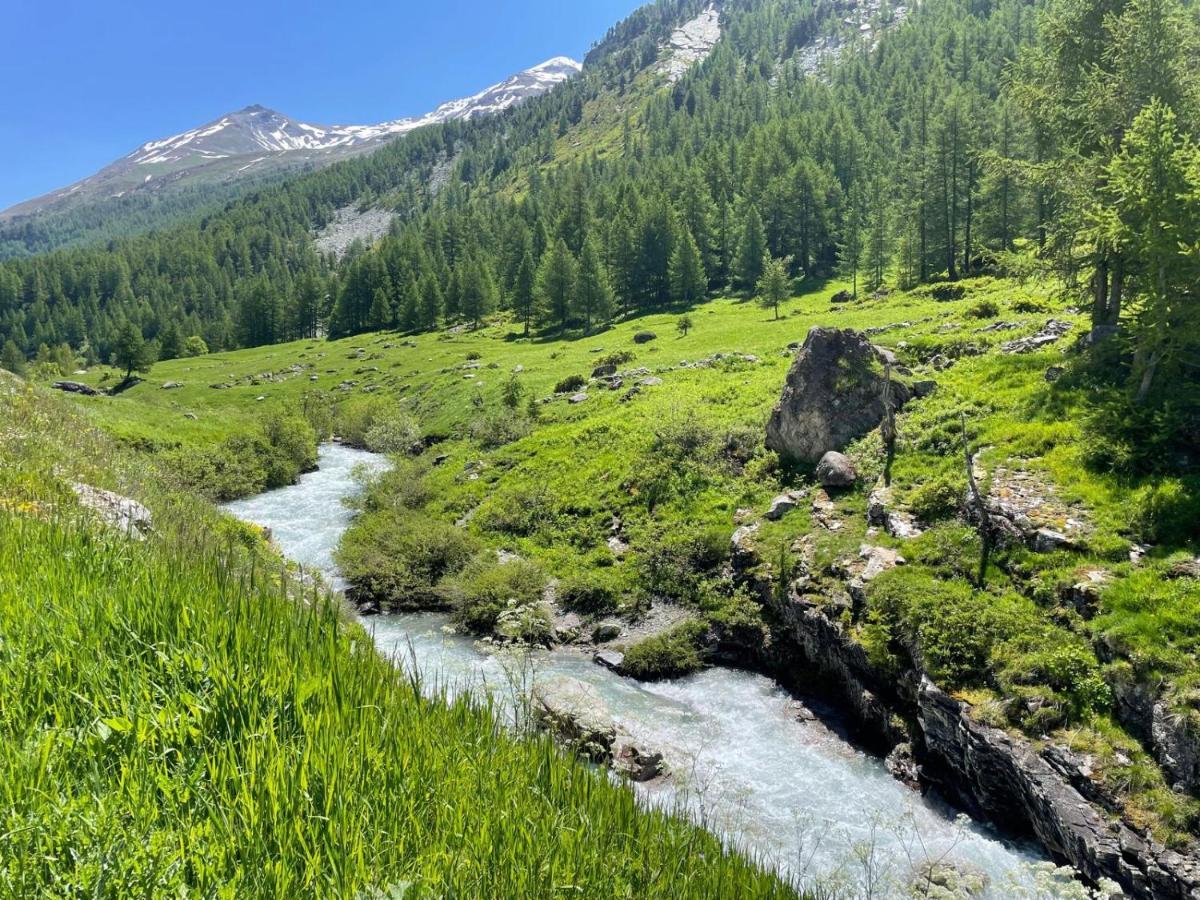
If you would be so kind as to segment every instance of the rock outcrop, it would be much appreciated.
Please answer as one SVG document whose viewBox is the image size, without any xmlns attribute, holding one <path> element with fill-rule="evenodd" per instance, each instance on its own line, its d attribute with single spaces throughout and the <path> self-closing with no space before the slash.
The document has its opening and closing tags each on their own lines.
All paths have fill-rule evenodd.
<svg viewBox="0 0 1200 900">
<path fill-rule="evenodd" d="M 73 483 L 72 487 L 78 499 L 80 506 L 96 513 L 105 524 L 133 538 L 142 539 L 152 528 L 152 514 L 144 505 L 130 498 L 117 493 L 82 483 Z"/>
<path fill-rule="evenodd" d="M 756 660 L 785 678 L 794 666 L 803 671 L 807 683 L 817 676 L 842 698 L 857 723 L 864 743 L 886 752 L 912 738 L 914 766 L 906 764 L 905 771 L 918 773 L 922 786 L 933 786 L 966 810 L 1011 832 L 1034 835 L 1056 859 L 1072 866 L 1093 882 L 1111 878 L 1130 896 L 1152 900 L 1198 900 L 1200 896 L 1200 859 L 1165 848 L 1108 814 L 1099 799 L 1080 792 L 1091 783 L 1059 763 L 1050 748 L 1041 752 L 1028 740 L 977 722 L 968 705 L 949 696 L 916 670 L 887 678 L 873 668 L 865 650 L 845 633 L 843 626 L 820 606 L 795 595 L 781 599 L 768 589 L 761 593 L 778 620 L 773 658 Z M 899 723 L 905 718 L 911 723 L 907 735 Z M 784 645 L 799 656 L 790 658 Z"/>
<path fill-rule="evenodd" d="M 662 754 L 643 747 L 617 724 L 607 703 L 593 687 L 575 678 L 561 677 L 536 685 L 533 695 L 533 721 L 565 744 L 574 752 L 595 763 L 610 766 L 635 781 L 647 781 L 657 777 L 665 771 Z"/>
<path fill-rule="evenodd" d="M 789 370 L 781 398 L 768 423 L 766 441 L 767 447 L 792 460 L 815 464 L 829 450 L 841 450 L 851 441 L 864 435 L 879 425 L 884 413 L 884 354 L 860 331 L 815 327 L 809 333 Z M 897 409 L 910 399 L 910 390 L 904 383 L 893 380 L 891 390 L 892 403 Z"/>
</svg>

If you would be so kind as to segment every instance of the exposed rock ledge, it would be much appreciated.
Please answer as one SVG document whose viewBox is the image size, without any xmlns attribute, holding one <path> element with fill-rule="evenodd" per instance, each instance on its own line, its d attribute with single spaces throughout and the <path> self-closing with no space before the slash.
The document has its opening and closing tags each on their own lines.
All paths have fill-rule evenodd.
<svg viewBox="0 0 1200 900">
<path fill-rule="evenodd" d="M 818 673 L 846 703 L 870 743 L 883 750 L 906 740 L 901 717 L 913 723 L 914 750 L 922 785 L 934 785 L 968 811 L 1003 828 L 1037 837 L 1052 855 L 1094 881 L 1113 879 L 1131 896 L 1151 900 L 1200 900 L 1200 861 L 1161 846 L 1108 815 L 1087 800 L 1073 784 L 1070 770 L 1053 764 L 1028 741 L 973 720 L 969 707 L 946 694 L 917 672 L 897 678 L 881 678 L 872 667 L 862 647 L 845 635 L 840 624 L 826 617 L 821 608 L 794 595 L 781 601 L 768 589 L 761 594 L 776 615 L 775 640 L 758 662 L 786 680 L 797 669 L 803 669 L 807 680 Z"/>
</svg>

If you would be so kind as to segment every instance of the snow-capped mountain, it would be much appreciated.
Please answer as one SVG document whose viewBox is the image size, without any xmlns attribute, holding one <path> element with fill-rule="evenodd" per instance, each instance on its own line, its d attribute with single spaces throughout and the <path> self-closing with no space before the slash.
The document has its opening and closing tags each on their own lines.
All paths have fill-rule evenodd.
<svg viewBox="0 0 1200 900">
<path fill-rule="evenodd" d="M 508 78 L 472 96 L 446 102 L 428 114 L 371 125 L 319 125 L 297 121 L 258 104 L 230 113 L 192 130 L 145 143 L 131 153 L 89 177 L 66 188 L 17 205 L 0 214 L 0 218 L 10 218 L 140 192 L 211 182 L 223 183 L 306 164 L 324 165 L 353 154 L 366 152 L 395 137 L 426 125 L 499 113 L 524 100 L 547 91 L 578 73 L 582 65 L 566 57 L 556 57 Z"/>
</svg>

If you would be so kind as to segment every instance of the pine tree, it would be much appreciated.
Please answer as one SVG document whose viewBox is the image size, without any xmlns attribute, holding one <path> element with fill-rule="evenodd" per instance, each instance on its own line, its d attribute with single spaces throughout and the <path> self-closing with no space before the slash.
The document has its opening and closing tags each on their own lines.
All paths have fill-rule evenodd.
<svg viewBox="0 0 1200 900">
<path fill-rule="evenodd" d="M 523 334 L 528 337 L 535 312 L 536 302 L 535 290 L 537 274 L 531 251 L 527 248 L 522 256 L 516 275 L 512 292 L 512 303 L 513 311 L 523 328 Z"/>
<path fill-rule="evenodd" d="M 130 379 L 135 371 L 144 373 L 149 371 L 153 364 L 154 358 L 140 330 L 130 322 L 126 321 L 117 334 L 111 360 L 112 366 L 124 370 L 126 381 Z"/>
<path fill-rule="evenodd" d="M 767 254 L 767 241 L 764 227 L 757 209 L 751 204 L 744 219 L 742 232 L 738 247 L 736 270 L 737 274 L 737 286 L 745 290 L 753 290 L 762 276 L 764 259 Z"/>
<path fill-rule="evenodd" d="M 18 376 L 24 376 L 26 369 L 26 358 L 13 340 L 9 339 L 4 344 L 0 354 L 0 367 Z"/>
<path fill-rule="evenodd" d="M 779 319 L 779 305 L 791 295 L 791 283 L 788 274 L 792 258 L 774 258 L 768 255 L 763 258 L 762 273 L 756 287 L 757 302 L 764 308 L 772 309 L 775 321 Z"/>
<path fill-rule="evenodd" d="M 374 292 L 372 303 L 368 315 L 366 324 L 367 330 L 382 330 L 391 324 L 393 316 L 392 302 L 386 290 L 382 287 L 377 287 Z"/>
<path fill-rule="evenodd" d="M 669 273 L 672 296 L 675 301 L 690 305 L 703 299 L 707 291 L 708 283 L 700 250 L 689 228 L 684 224 L 680 223 L 674 243 L 674 247 L 669 266 Z"/>
<path fill-rule="evenodd" d="M 593 322 L 603 322 L 611 318 L 614 300 L 608 274 L 595 239 L 590 236 L 584 242 L 578 269 L 575 294 L 575 312 L 584 319 L 585 330 L 590 331 Z"/>
<path fill-rule="evenodd" d="M 536 281 L 536 294 L 538 301 L 538 319 L 544 324 L 557 324 L 560 330 L 566 329 L 572 309 L 572 304 L 576 282 L 576 263 L 562 238 L 554 242 L 543 259 Z"/>
</svg>

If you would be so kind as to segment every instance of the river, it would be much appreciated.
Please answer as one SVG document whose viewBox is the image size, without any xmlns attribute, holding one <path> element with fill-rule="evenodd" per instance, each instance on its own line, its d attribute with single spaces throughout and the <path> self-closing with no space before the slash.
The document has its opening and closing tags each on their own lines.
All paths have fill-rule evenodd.
<svg viewBox="0 0 1200 900">
<path fill-rule="evenodd" d="M 912 791 L 891 777 L 879 759 L 858 750 L 818 721 L 798 718 L 794 699 L 767 677 L 720 667 L 674 681 L 642 683 L 610 673 L 579 651 L 567 649 L 535 653 L 518 662 L 513 655 L 480 652 L 473 640 L 450 632 L 445 615 L 429 613 L 374 617 L 365 621 L 382 653 L 425 674 L 426 682 L 456 690 L 491 690 L 503 699 L 514 682 L 567 676 L 589 683 L 607 700 L 619 723 L 645 747 L 663 752 L 673 777 L 634 787 L 647 802 L 685 807 L 689 815 L 792 878 L 837 886 L 852 896 L 901 896 L 914 867 L 931 860 L 971 868 L 987 875 L 984 897 L 1047 896 L 1034 875 L 1045 858 L 1035 846 L 1004 841 L 946 805 Z M 321 448 L 318 471 L 303 476 L 297 485 L 228 505 L 235 516 L 270 528 L 283 552 L 305 567 L 318 569 L 340 585 L 332 554 L 353 513 L 341 502 L 361 489 L 355 471 L 382 468 L 383 458 L 332 443 Z"/>
</svg>

